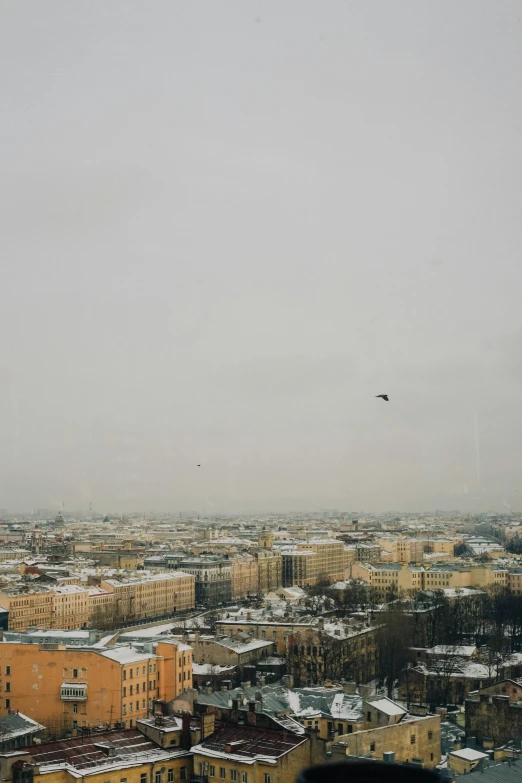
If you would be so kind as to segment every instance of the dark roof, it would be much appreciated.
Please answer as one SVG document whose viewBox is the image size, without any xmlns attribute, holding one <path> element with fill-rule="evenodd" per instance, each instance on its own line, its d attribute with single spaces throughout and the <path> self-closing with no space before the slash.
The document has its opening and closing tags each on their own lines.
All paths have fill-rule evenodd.
<svg viewBox="0 0 522 783">
<path fill-rule="evenodd" d="M 14 735 L 19 735 L 31 732 L 35 732 L 43 728 L 39 724 L 19 713 L 13 713 L 0 717 L 0 741 L 4 741 Z"/>
<path fill-rule="evenodd" d="M 199 747 L 210 751 L 227 752 L 232 755 L 250 758 L 257 756 L 279 757 L 287 753 L 306 741 L 307 737 L 291 733 L 287 731 L 279 731 L 252 726 L 224 725 L 217 729 L 214 733 L 200 743 Z M 232 745 L 230 750 L 226 751 L 226 747 Z"/>
<path fill-rule="evenodd" d="M 118 732 L 111 732 L 101 733 L 87 737 L 78 737 L 35 746 L 31 748 L 31 754 L 36 765 L 67 763 L 78 769 L 89 769 L 110 762 L 114 762 L 127 756 L 153 751 L 157 752 L 158 747 L 137 730 L 129 729 Z M 110 757 L 101 747 L 96 747 L 96 745 L 110 746 L 115 747 L 115 756 Z"/>
<path fill-rule="evenodd" d="M 511 764 L 505 762 L 486 761 L 485 765 L 480 769 L 478 767 L 466 775 L 467 779 L 472 774 L 475 783 L 520 783 L 522 772 L 522 761 L 519 760 Z M 461 776 L 457 776 L 458 781 Z"/>
</svg>

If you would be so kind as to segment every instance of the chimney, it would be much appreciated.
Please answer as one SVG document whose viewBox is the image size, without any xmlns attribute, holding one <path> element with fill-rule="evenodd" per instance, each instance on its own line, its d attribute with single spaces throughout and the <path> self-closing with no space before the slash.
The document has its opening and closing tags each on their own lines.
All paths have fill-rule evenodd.
<svg viewBox="0 0 522 783">
<path fill-rule="evenodd" d="M 191 720 L 191 714 L 185 711 L 182 715 L 182 726 L 181 743 L 181 747 L 186 750 L 190 750 L 191 744 L 191 734 L 190 730 Z"/>
<path fill-rule="evenodd" d="M 324 620 L 323 618 L 319 618 L 318 622 L 318 626 L 319 630 L 324 630 Z"/>
<path fill-rule="evenodd" d="M 200 634 L 201 635 L 199 630 L 196 630 L 194 633 L 194 640 L 195 642 L 199 642 L 200 638 Z"/>
<path fill-rule="evenodd" d="M 383 761 L 387 763 L 394 763 L 395 761 L 395 752 L 391 751 L 389 751 L 383 753 Z"/>
<path fill-rule="evenodd" d="M 285 688 L 290 688 L 290 689 L 294 687 L 294 679 L 292 675 L 284 675 L 282 678 L 282 682 Z"/>
<path fill-rule="evenodd" d="M 343 683 L 343 690 L 344 694 L 355 694 L 357 690 L 357 687 L 355 682 L 347 682 Z"/>
<path fill-rule="evenodd" d="M 201 740 L 203 740 L 207 737 L 214 733 L 215 729 L 215 715 L 212 713 L 206 713 L 201 716 Z"/>
</svg>

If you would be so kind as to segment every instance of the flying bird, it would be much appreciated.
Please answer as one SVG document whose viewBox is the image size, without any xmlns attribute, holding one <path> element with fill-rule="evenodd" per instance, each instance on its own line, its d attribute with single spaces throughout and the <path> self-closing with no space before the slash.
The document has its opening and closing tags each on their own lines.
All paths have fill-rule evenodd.
<svg viewBox="0 0 522 783">
<path fill-rule="evenodd" d="M 201 467 L 201 465 L 199 464 L 196 466 Z"/>
<path fill-rule="evenodd" d="M 385 401 L 389 401 L 389 396 L 386 394 L 379 394 L 381 395 L 376 395 L 376 398 L 380 398 L 384 400 Z"/>
</svg>

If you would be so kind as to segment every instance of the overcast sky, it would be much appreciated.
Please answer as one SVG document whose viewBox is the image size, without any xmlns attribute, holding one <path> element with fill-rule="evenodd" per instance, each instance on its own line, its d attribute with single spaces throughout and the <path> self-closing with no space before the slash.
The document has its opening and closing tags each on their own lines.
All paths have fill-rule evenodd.
<svg viewBox="0 0 522 783">
<path fill-rule="evenodd" d="M 8 509 L 61 508 L 105 511 L 143 509 L 222 511 L 326 508 L 380 510 L 522 508 L 522 3 L 518 0 L 265 0 L 140 1 L 128 0 L 4 0 L 0 4 L 1 220 L 0 506 Z M 389 404 L 374 398 L 379 392 L 391 395 Z"/>
</svg>

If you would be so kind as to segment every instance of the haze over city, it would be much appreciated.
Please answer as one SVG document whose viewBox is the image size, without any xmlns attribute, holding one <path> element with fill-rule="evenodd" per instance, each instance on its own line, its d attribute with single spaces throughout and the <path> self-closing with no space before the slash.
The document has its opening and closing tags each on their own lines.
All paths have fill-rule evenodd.
<svg viewBox="0 0 522 783">
<path fill-rule="evenodd" d="M 0 365 L 0 505 L 8 509 L 195 509 L 203 513 L 304 509 L 522 509 L 521 207 L 522 203 L 521 5 L 518 1 L 446 0 L 359 2 L 212 3 L 48 2 L 3 4 L 0 31 L 2 277 L 0 305 L 3 350 Z M 389 393 L 389 404 L 374 396 Z"/>
</svg>

